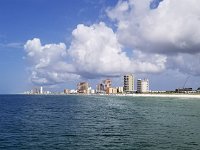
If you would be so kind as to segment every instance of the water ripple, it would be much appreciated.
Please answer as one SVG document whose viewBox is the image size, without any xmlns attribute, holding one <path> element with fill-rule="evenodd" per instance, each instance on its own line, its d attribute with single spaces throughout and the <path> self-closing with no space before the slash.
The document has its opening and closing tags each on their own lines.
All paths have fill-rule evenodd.
<svg viewBox="0 0 200 150">
<path fill-rule="evenodd" d="M 2 95 L 0 98 L 0 149 L 16 150 L 27 149 L 33 150 L 38 149 L 44 150 L 65 149 L 85 149 L 89 150 L 98 149 L 143 149 L 147 150 L 174 149 L 200 149 L 200 102 L 199 100 L 168 98 L 143 98 L 139 97 L 135 98 L 131 97 L 97 96 L 36 96 L 14 95 Z"/>
</svg>

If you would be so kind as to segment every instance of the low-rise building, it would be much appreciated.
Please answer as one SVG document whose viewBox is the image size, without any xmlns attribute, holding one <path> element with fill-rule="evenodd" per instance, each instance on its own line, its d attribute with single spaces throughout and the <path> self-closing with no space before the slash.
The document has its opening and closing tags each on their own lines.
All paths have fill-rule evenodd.
<svg viewBox="0 0 200 150">
<path fill-rule="evenodd" d="M 117 87 L 117 93 L 121 93 L 122 94 L 123 93 L 123 89 L 125 88 L 121 87 Z"/>
<path fill-rule="evenodd" d="M 70 94 L 70 90 L 68 89 L 64 89 L 64 94 Z"/>
<path fill-rule="evenodd" d="M 91 89 L 90 93 L 93 94 L 95 94 L 95 90 L 93 89 Z"/>
<path fill-rule="evenodd" d="M 106 94 L 117 94 L 117 88 L 115 88 L 109 87 L 108 89 L 107 87 Z"/>
<path fill-rule="evenodd" d="M 200 93 L 200 87 L 198 88 L 197 88 L 196 92 L 199 93 Z"/>
<path fill-rule="evenodd" d="M 70 94 L 77 94 L 77 90 L 73 89 L 71 89 L 70 92 Z"/>
<path fill-rule="evenodd" d="M 174 92 L 179 93 L 191 93 L 193 91 L 192 88 L 179 88 L 174 90 L 176 91 Z"/>
</svg>

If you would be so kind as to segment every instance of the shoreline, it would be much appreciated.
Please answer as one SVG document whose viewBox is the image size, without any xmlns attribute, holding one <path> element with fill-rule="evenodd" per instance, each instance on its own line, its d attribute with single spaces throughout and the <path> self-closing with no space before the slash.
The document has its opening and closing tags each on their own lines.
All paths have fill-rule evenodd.
<svg viewBox="0 0 200 150">
<path fill-rule="evenodd" d="M 145 93 L 147 94 L 143 93 L 145 94 L 17 94 L 20 95 L 33 95 L 38 96 L 36 95 L 40 96 L 44 95 L 45 96 L 71 96 L 69 95 L 74 96 L 112 96 L 127 97 L 154 97 L 169 98 L 195 98 L 200 99 L 200 94 L 177 94 L 179 93 L 175 94 L 177 93 L 171 94 L 159 94 L 155 93 L 157 94 Z"/>
<path fill-rule="evenodd" d="M 128 94 L 122 95 L 124 94 L 116 95 L 117 96 L 123 96 L 138 97 L 156 97 L 171 98 L 177 98 L 175 97 L 180 98 L 199 98 L 200 100 L 200 94 L 153 94 L 147 93 L 149 94 Z"/>
</svg>

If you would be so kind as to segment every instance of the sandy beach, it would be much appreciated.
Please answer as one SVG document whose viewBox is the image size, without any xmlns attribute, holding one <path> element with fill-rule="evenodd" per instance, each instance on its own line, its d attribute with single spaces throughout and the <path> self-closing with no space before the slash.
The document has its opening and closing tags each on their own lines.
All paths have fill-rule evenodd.
<svg viewBox="0 0 200 150">
<path fill-rule="evenodd" d="M 199 98 L 200 100 L 200 94 L 196 95 L 198 94 L 118 94 L 115 96 L 126 96 L 141 97 L 167 97 L 165 98 L 169 97 L 173 97 L 172 98 L 174 97 L 183 98 Z"/>
<path fill-rule="evenodd" d="M 152 94 L 148 93 L 149 94 L 67 94 L 61 93 L 63 94 L 27 94 L 30 95 L 56 95 L 54 96 L 61 95 L 67 95 L 82 96 L 122 96 L 123 98 L 123 96 L 127 97 L 125 96 L 132 97 L 156 97 L 171 98 L 169 97 L 174 98 L 172 97 L 176 98 L 174 97 L 181 98 L 195 98 L 200 99 L 200 94 L 177 94 L 179 93 L 175 94 L 177 93 L 171 94 L 160 94 L 156 93 Z M 23 93 L 22 95 L 24 95 Z"/>
</svg>

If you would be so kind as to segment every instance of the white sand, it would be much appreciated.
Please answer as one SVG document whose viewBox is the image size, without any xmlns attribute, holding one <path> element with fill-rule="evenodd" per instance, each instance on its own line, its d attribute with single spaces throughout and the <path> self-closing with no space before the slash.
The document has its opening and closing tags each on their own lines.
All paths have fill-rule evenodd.
<svg viewBox="0 0 200 150">
<path fill-rule="evenodd" d="M 194 94 L 116 94 L 116 96 L 126 96 L 141 97 L 167 97 L 165 98 L 169 97 L 173 97 L 184 98 L 199 98 L 200 100 L 200 95 Z"/>
</svg>

